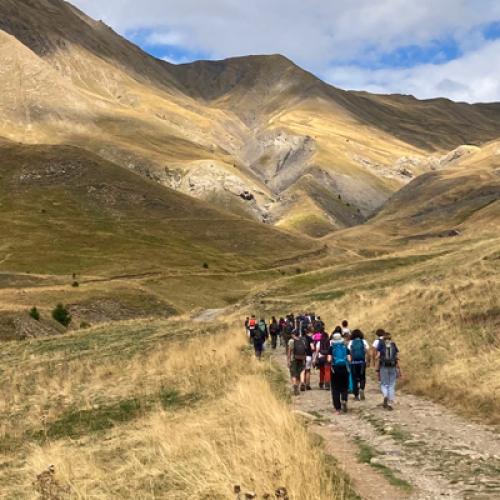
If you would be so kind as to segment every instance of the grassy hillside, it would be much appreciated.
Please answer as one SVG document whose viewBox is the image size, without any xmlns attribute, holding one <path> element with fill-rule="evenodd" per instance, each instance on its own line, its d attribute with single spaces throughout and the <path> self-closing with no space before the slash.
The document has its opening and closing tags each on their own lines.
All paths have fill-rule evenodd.
<svg viewBox="0 0 500 500">
<path fill-rule="evenodd" d="M 340 475 L 332 469 L 302 426 L 289 412 L 283 398 L 283 379 L 268 363 L 257 363 L 244 348 L 245 337 L 228 328 L 194 327 L 182 322 L 155 322 L 122 323 L 89 330 L 83 333 L 26 344 L 8 344 L 0 354 L 3 374 L 2 389 L 8 395 L 0 409 L 0 493 L 11 498 L 28 498 L 44 484 L 36 477 L 52 463 L 56 470 L 49 483 L 54 495 L 126 498 L 234 498 L 233 487 L 240 484 L 243 492 L 253 491 L 260 496 L 285 486 L 291 497 L 308 500 L 349 498 L 348 486 Z"/>
</svg>

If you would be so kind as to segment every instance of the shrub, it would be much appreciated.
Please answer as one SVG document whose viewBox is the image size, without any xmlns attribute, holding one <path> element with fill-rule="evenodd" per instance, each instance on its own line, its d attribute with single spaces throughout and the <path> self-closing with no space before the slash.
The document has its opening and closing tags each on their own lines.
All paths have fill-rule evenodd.
<svg viewBox="0 0 500 500">
<path fill-rule="evenodd" d="M 30 317 L 37 321 L 39 321 L 41 317 L 37 307 L 33 306 L 29 312 Z"/>
<path fill-rule="evenodd" d="M 203 262 L 203 267 L 204 269 L 208 269 L 209 268 L 209 264 L 205 262 L 204 264 Z"/>
<path fill-rule="evenodd" d="M 80 324 L 80 329 L 85 329 L 90 328 L 91 324 L 85 321 L 82 321 Z"/>
<path fill-rule="evenodd" d="M 79 287 L 79 285 L 78 281 L 73 281 L 72 286 L 73 287 Z"/>
<path fill-rule="evenodd" d="M 72 320 L 71 316 L 69 312 L 62 304 L 58 304 L 54 309 L 52 312 L 52 318 L 63 326 L 68 327 Z"/>
</svg>

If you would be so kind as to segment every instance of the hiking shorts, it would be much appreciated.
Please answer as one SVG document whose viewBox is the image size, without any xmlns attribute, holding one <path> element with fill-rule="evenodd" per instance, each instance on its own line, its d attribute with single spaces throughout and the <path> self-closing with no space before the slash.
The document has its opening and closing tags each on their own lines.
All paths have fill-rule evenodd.
<svg viewBox="0 0 500 500">
<path fill-rule="evenodd" d="M 290 373 L 291 377 L 296 378 L 300 378 L 300 377 L 301 372 L 305 369 L 305 361 L 301 360 L 292 360 L 290 366 Z"/>
<path fill-rule="evenodd" d="M 305 365 L 305 369 L 307 370 L 311 370 L 312 366 L 312 356 L 307 356 L 306 358 Z"/>
</svg>

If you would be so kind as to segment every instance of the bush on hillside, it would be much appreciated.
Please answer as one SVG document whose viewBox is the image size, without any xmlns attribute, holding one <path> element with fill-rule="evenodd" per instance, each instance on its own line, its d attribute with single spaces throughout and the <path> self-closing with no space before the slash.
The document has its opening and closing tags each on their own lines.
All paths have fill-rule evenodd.
<svg viewBox="0 0 500 500">
<path fill-rule="evenodd" d="M 37 321 L 39 321 L 41 317 L 41 316 L 37 308 L 37 307 L 33 306 L 29 312 L 30 317 Z"/>
<path fill-rule="evenodd" d="M 68 327 L 72 320 L 71 316 L 69 312 L 62 304 L 58 304 L 54 309 L 52 312 L 52 318 L 63 326 Z"/>
<path fill-rule="evenodd" d="M 203 267 L 204 269 L 208 269 L 209 268 L 209 264 L 205 262 L 204 264 L 203 262 Z"/>
<path fill-rule="evenodd" d="M 73 287 L 79 287 L 79 285 L 78 281 L 73 281 L 72 286 Z"/>
</svg>

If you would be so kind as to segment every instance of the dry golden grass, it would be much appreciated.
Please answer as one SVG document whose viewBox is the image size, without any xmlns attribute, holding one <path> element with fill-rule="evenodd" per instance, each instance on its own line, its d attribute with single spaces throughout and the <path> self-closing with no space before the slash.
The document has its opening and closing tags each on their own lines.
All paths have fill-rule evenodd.
<svg viewBox="0 0 500 500">
<path fill-rule="evenodd" d="M 57 482 L 70 498 L 234 498 L 233 488 L 237 483 L 246 491 L 255 491 L 261 495 L 285 486 L 293 499 L 322 499 L 343 498 L 348 488 L 341 476 L 334 473 L 304 427 L 290 413 L 285 402 L 271 389 L 269 377 L 278 375 L 267 362 L 258 363 L 245 349 L 245 338 L 233 329 L 223 329 L 217 333 L 203 329 L 182 330 L 182 323 L 154 321 L 148 323 L 136 321 L 102 327 L 57 339 L 26 344 L 9 344 L 2 362 L 5 374 L 2 392 L 8 395 L 0 411 L 2 445 L 5 459 L 1 460 L 0 494 L 10 498 L 36 498 L 33 480 L 53 463 Z"/>
</svg>

